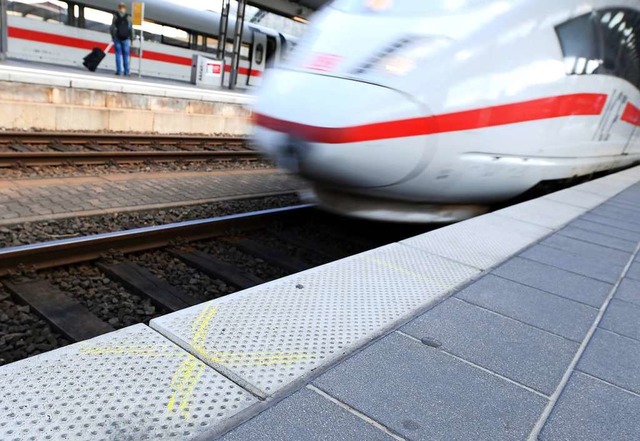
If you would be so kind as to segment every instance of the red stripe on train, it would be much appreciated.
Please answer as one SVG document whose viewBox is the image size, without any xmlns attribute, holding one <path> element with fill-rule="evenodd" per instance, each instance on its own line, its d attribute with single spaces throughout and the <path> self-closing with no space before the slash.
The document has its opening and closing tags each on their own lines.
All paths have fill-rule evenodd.
<svg viewBox="0 0 640 441">
<path fill-rule="evenodd" d="M 627 103 L 625 110 L 621 118 L 624 121 L 629 123 L 633 125 L 640 126 L 640 108 L 637 107 L 630 103 Z"/>
<path fill-rule="evenodd" d="M 573 94 L 546 98 L 516 103 L 432 116 L 383 122 L 349 127 L 319 127 L 282 120 L 259 114 L 254 114 L 254 124 L 280 132 L 285 132 L 313 142 L 332 144 L 363 142 L 468 130 L 539 120 L 577 115 L 600 115 L 607 100 L 607 94 Z"/>
<path fill-rule="evenodd" d="M 103 47 L 104 43 L 72 37 L 14 27 L 8 27 L 8 37 L 57 45 L 81 49 L 91 50 L 95 47 Z M 191 58 L 168 54 L 154 51 L 144 50 L 143 55 L 143 59 L 148 60 L 157 61 L 191 67 L 192 63 Z M 241 67 L 238 72 L 242 75 L 260 76 L 262 72 Z M 226 70 L 230 72 L 230 66 L 227 65 Z M 116 51 L 112 48 L 109 53 L 113 53 Z M 131 57 L 137 57 L 135 54 Z"/>
</svg>

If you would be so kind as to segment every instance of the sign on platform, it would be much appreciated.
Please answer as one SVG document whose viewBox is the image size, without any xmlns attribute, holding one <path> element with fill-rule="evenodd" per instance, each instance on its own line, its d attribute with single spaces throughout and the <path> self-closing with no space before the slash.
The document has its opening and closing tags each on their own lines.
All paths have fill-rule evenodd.
<svg viewBox="0 0 640 441">
<path fill-rule="evenodd" d="M 133 2 L 132 11 L 132 24 L 135 26 L 142 26 L 144 19 L 144 3 L 142 2 Z"/>
<path fill-rule="evenodd" d="M 192 65 L 192 83 L 193 83 L 199 86 L 208 87 L 221 87 L 222 75 L 224 68 L 224 61 L 212 59 L 199 55 L 194 55 Z"/>
</svg>

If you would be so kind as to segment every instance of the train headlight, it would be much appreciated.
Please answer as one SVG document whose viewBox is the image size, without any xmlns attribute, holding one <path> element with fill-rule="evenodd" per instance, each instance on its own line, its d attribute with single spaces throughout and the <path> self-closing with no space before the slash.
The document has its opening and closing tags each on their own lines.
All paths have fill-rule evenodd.
<svg viewBox="0 0 640 441">
<path fill-rule="evenodd" d="M 450 44 L 450 39 L 439 37 L 420 37 L 418 38 L 404 38 L 377 56 L 375 60 L 371 60 L 365 68 L 361 70 L 361 74 L 368 70 L 373 70 L 387 75 L 404 76 L 415 70 L 419 63 L 446 47 Z"/>
</svg>

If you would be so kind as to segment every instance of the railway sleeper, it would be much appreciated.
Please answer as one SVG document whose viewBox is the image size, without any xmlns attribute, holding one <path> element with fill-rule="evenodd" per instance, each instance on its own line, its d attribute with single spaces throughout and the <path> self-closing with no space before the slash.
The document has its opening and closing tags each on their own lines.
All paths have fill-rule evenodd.
<svg viewBox="0 0 640 441">
<path fill-rule="evenodd" d="M 265 283 L 265 280 L 251 274 L 242 271 L 232 265 L 222 261 L 209 254 L 195 250 L 183 250 L 170 249 L 168 252 L 188 265 L 200 271 L 208 276 L 225 282 L 235 286 L 240 289 L 247 289 Z"/>
<path fill-rule="evenodd" d="M 178 288 L 161 279 L 148 270 L 134 263 L 128 262 L 113 264 L 107 264 L 99 262 L 97 266 L 107 277 L 123 286 L 129 291 L 137 295 L 149 298 L 155 305 L 170 311 L 177 311 L 194 305 L 200 303 L 188 295 Z"/>
<path fill-rule="evenodd" d="M 83 341 L 114 331 L 111 326 L 98 318 L 82 305 L 64 294 L 58 288 L 46 281 L 40 280 L 19 283 L 3 280 L 2 283 L 11 294 L 20 301 L 28 305 L 41 316 L 56 330 L 66 338 L 74 342 Z"/>
<path fill-rule="evenodd" d="M 250 239 L 225 239 L 225 242 L 253 256 L 263 260 L 268 263 L 293 273 L 300 272 L 311 268 L 313 266 L 295 257 L 289 255 L 284 252 L 270 248 Z"/>
</svg>

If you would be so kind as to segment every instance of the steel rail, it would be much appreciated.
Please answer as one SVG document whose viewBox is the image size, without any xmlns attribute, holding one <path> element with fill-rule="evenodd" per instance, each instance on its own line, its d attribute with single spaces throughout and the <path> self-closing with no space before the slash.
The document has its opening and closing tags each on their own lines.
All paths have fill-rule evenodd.
<svg viewBox="0 0 640 441">
<path fill-rule="evenodd" d="M 193 135 L 138 134 L 120 133 L 99 133 L 77 132 L 28 132 L 0 131 L 0 144 L 10 144 L 17 141 L 27 144 L 47 144 L 54 140 L 66 144 L 84 144 L 90 142 L 101 144 L 113 144 L 114 142 L 129 141 L 138 144 L 145 143 L 175 143 L 179 142 L 192 144 L 195 143 L 216 143 L 243 144 L 247 142 L 248 138 L 244 137 Z"/>
<path fill-rule="evenodd" d="M 17 165 L 31 166 L 36 165 L 58 165 L 67 164 L 90 165 L 110 163 L 133 163 L 149 161 L 160 162 L 171 162 L 180 160 L 191 161 L 197 161 L 221 159 L 230 160 L 235 159 L 256 160 L 261 158 L 260 153 L 249 150 L 240 150 L 238 151 L 138 151 L 90 152 L 86 151 L 74 152 L 0 152 L 0 167 L 9 167 Z"/>
<path fill-rule="evenodd" d="M 0 249 L 0 276 L 10 275 L 21 269 L 45 269 L 95 260 L 112 251 L 127 253 L 163 248 L 178 240 L 188 242 L 207 239 L 226 234 L 232 231 L 239 231 L 263 227 L 265 223 L 280 220 L 288 220 L 307 212 L 314 206 L 309 204 L 231 215 L 208 219 L 183 222 L 87 236 Z"/>
</svg>

